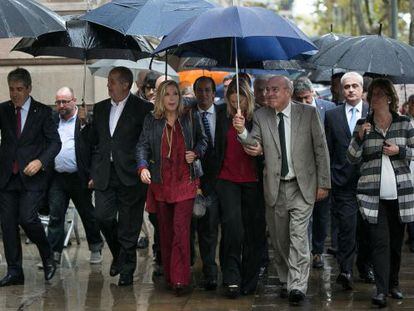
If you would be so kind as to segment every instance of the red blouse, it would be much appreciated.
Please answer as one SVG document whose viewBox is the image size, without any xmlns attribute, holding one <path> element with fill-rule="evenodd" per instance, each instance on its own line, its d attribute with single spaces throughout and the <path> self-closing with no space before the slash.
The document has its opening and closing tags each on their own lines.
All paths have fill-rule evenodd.
<svg viewBox="0 0 414 311">
<path fill-rule="evenodd" d="M 228 131 L 226 135 L 227 143 L 224 159 L 218 178 L 226 180 L 237 183 L 250 182 L 255 182 L 258 180 L 254 158 L 245 153 L 244 149 L 240 143 L 237 139 L 237 133 L 233 126 L 230 126 Z"/>
<path fill-rule="evenodd" d="M 161 173 L 162 183 L 150 183 L 150 190 L 154 195 L 155 200 L 158 201 L 170 203 L 175 203 L 190 199 L 195 198 L 199 182 L 198 178 L 192 182 L 191 178 L 189 166 L 185 159 L 185 154 L 186 148 L 181 126 L 177 120 L 172 127 L 167 124 L 163 131 L 161 142 Z"/>
</svg>

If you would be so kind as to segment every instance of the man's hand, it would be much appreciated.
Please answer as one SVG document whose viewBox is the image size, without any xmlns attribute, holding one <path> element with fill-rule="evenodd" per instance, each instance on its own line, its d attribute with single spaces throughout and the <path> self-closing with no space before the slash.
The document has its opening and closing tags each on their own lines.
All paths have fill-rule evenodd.
<svg viewBox="0 0 414 311">
<path fill-rule="evenodd" d="M 88 189 L 93 189 L 94 187 L 94 183 L 93 179 L 90 179 L 88 183 Z"/>
<path fill-rule="evenodd" d="M 141 172 L 140 177 L 142 182 L 146 184 L 151 184 L 151 175 L 149 170 L 145 168 L 141 170 Z"/>
<path fill-rule="evenodd" d="M 316 195 L 316 201 L 320 201 L 324 199 L 328 196 L 329 190 L 324 188 L 317 188 Z"/>
<path fill-rule="evenodd" d="M 32 176 L 34 175 L 42 168 L 42 164 L 40 160 L 36 159 L 32 161 L 25 167 L 23 173 L 28 176 Z"/>
<path fill-rule="evenodd" d="M 392 143 L 385 141 L 383 147 L 383 153 L 388 156 L 398 155 L 397 154 L 399 153 L 399 147 L 396 145 Z"/>
<path fill-rule="evenodd" d="M 256 146 L 247 145 L 243 145 L 243 150 L 244 148 L 245 153 L 251 156 L 258 156 L 263 154 L 263 150 L 260 144 L 258 142 Z"/>
<path fill-rule="evenodd" d="M 238 110 L 236 115 L 233 118 L 233 126 L 236 130 L 238 134 L 242 134 L 245 128 L 245 119 L 243 115 L 241 114 L 240 110 Z"/>
<path fill-rule="evenodd" d="M 185 158 L 187 163 L 189 164 L 193 163 L 196 158 L 196 154 L 192 151 L 186 151 L 185 154 Z"/>
</svg>

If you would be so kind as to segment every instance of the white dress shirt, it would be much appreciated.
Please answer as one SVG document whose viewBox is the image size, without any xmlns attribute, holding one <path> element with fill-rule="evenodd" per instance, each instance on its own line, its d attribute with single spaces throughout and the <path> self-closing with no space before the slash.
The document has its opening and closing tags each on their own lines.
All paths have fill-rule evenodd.
<svg viewBox="0 0 414 311">
<path fill-rule="evenodd" d="M 58 130 L 59 134 L 62 144 L 61 150 L 55 159 L 55 170 L 60 173 L 73 173 L 77 171 L 77 165 L 75 147 L 75 131 L 77 112 L 77 108 L 75 114 L 70 119 L 66 120 L 60 117 L 59 125 Z"/>
<path fill-rule="evenodd" d="M 215 138 L 216 116 L 215 110 L 215 106 L 213 103 L 208 110 L 202 110 L 198 105 L 198 110 L 201 122 L 202 120 L 202 114 L 205 112 L 207 112 L 206 117 L 208 121 L 210 129 L 212 141 L 212 145 L 214 146 Z M 203 125 L 204 128 L 203 122 L 200 123 Z"/>
<path fill-rule="evenodd" d="M 296 176 L 293 165 L 292 156 L 291 135 L 291 109 L 292 105 L 290 102 L 287 107 L 283 110 L 282 109 L 284 124 L 285 132 L 286 154 L 289 171 L 288 174 L 282 179 L 288 180 L 296 177 Z M 280 120 L 278 116 L 278 113 L 275 109 L 275 116 L 277 119 L 277 125 L 279 125 Z"/>
<path fill-rule="evenodd" d="M 21 133 L 22 133 L 27 119 L 29 110 L 31 105 L 31 97 L 29 96 L 22 106 L 20 111 L 21 117 Z"/>
<path fill-rule="evenodd" d="M 111 98 L 111 106 L 109 122 L 110 135 L 112 137 L 115 130 L 120 117 L 122 113 L 126 103 L 129 97 L 129 93 L 128 96 L 119 102 L 118 103 L 114 102 Z"/>
<path fill-rule="evenodd" d="M 380 199 L 387 200 L 394 200 L 398 198 L 396 178 L 394 170 L 389 156 L 383 153 L 382 156 L 381 170 L 380 191 Z M 380 130 L 385 138 L 387 131 L 385 131 Z"/>
<path fill-rule="evenodd" d="M 353 106 L 347 103 L 345 103 L 345 109 L 347 121 L 349 126 L 351 120 L 352 112 L 352 108 L 356 107 L 356 121 L 362 118 L 363 101 L 361 100 L 357 105 Z"/>
</svg>

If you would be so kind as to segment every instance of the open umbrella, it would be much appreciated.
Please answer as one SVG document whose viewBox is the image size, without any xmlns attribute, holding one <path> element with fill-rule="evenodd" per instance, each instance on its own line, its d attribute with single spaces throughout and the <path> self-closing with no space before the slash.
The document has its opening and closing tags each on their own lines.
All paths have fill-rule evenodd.
<svg viewBox="0 0 414 311">
<path fill-rule="evenodd" d="M 85 14 L 80 18 L 88 21 L 111 28 L 125 35 L 145 35 L 159 37 L 166 35 L 175 27 L 186 20 L 201 13 L 209 9 L 218 6 L 205 0 L 114 0 Z"/>
<path fill-rule="evenodd" d="M 142 38 L 136 38 L 129 36 L 125 36 L 115 31 L 102 26 L 92 24 L 88 22 L 74 18 L 66 21 L 66 31 L 41 35 L 36 39 L 26 38 L 22 39 L 16 44 L 12 50 L 23 52 L 36 56 L 58 56 L 79 59 L 84 61 L 83 95 L 82 102 L 85 94 L 86 66 L 86 61 L 92 59 L 99 59 L 103 58 L 136 60 L 149 56 L 152 50 L 149 44 Z"/>
<path fill-rule="evenodd" d="M 350 70 L 354 70 L 383 75 L 398 76 L 414 76 L 414 47 L 408 45 L 400 41 L 380 35 L 370 35 L 351 37 L 346 38 L 337 42 L 333 42 L 321 51 L 312 57 L 309 61 L 318 65 L 337 67 Z"/>
<path fill-rule="evenodd" d="M 107 77 L 110 71 L 115 67 L 122 66 L 128 68 L 132 71 L 135 79 L 138 73 L 138 72 L 144 69 L 149 69 L 151 62 L 151 58 L 144 58 L 146 59 L 141 59 L 136 62 L 131 61 L 127 60 L 111 59 L 102 59 L 98 61 L 93 64 L 88 66 L 89 69 L 93 75 L 103 77 Z M 151 70 L 156 71 L 160 73 L 164 73 L 165 67 L 165 62 L 156 60 L 152 60 Z M 174 77 L 178 77 L 178 73 L 172 68 L 168 65 L 168 74 Z"/>
<path fill-rule="evenodd" d="M 25 37 L 37 37 L 46 33 L 65 30 L 64 20 L 57 14 L 34 0 L 0 0 L 0 38 Z"/>
<path fill-rule="evenodd" d="M 164 38 L 154 52 L 156 54 L 166 50 L 171 54 L 181 57 L 186 56 L 200 56 L 215 59 L 219 67 L 235 67 L 238 74 L 239 62 L 241 68 L 246 68 L 249 64 L 266 60 L 288 60 L 306 52 L 318 50 L 307 36 L 289 20 L 263 8 L 253 7 L 242 7 L 234 6 L 225 8 L 213 8 L 179 25 Z"/>
</svg>

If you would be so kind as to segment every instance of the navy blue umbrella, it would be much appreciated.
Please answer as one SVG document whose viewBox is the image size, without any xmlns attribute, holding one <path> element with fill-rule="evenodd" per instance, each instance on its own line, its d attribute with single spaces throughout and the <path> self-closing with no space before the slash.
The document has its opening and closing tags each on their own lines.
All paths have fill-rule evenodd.
<svg viewBox="0 0 414 311">
<path fill-rule="evenodd" d="M 173 54 L 179 56 L 200 56 L 215 59 L 218 66 L 234 67 L 237 59 L 241 67 L 248 67 L 252 63 L 267 60 L 288 60 L 310 51 L 317 51 L 316 47 L 308 37 L 295 25 L 287 19 L 263 8 L 253 7 L 240 7 L 235 6 L 231 7 L 211 9 L 179 25 L 164 38 L 154 52 L 156 54 L 169 49 L 168 54 Z"/>
<path fill-rule="evenodd" d="M 115 30 L 125 35 L 145 35 L 157 37 L 163 36 L 170 32 L 176 26 L 190 18 L 197 15 L 206 10 L 218 6 L 205 0 L 114 0 L 87 13 L 80 18 Z"/>
</svg>

